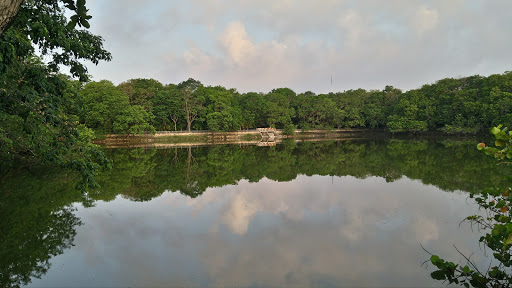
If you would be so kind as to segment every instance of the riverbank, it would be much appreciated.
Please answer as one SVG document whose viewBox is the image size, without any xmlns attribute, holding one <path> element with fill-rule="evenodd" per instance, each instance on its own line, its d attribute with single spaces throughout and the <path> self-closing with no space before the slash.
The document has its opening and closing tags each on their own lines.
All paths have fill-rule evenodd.
<svg viewBox="0 0 512 288">
<path fill-rule="evenodd" d="M 188 146 L 192 145 L 196 146 L 222 144 L 230 144 L 253 145 L 271 146 L 282 141 L 283 139 L 292 138 L 297 141 L 319 139 L 351 139 L 373 137 L 380 135 L 390 135 L 386 131 L 382 130 L 353 129 L 319 130 L 310 130 L 306 131 L 300 130 L 296 130 L 294 135 L 283 135 L 282 130 L 276 129 L 274 139 L 269 139 L 265 137 L 259 132 L 255 130 L 249 130 L 229 132 L 196 131 L 188 132 L 159 131 L 154 134 L 110 134 L 101 139 L 98 139 L 92 142 L 109 148 L 124 147 L 146 147 L 150 146 L 161 147 L 165 147 Z"/>
<path fill-rule="evenodd" d="M 298 142 L 305 141 L 348 140 L 382 138 L 394 138 L 416 140 L 435 138 L 457 139 L 466 138 L 475 139 L 475 143 L 487 141 L 489 137 L 487 134 L 469 135 L 459 135 L 455 136 L 438 131 L 432 131 L 420 133 L 391 133 L 385 130 L 375 129 L 335 129 L 331 130 L 296 130 L 294 135 L 283 135 L 281 130 L 276 130 L 274 139 L 269 139 L 263 136 L 259 132 L 255 130 L 228 132 L 195 131 L 189 132 L 176 132 L 160 131 L 154 134 L 116 134 L 106 135 L 101 139 L 94 140 L 93 143 L 98 144 L 107 148 L 121 148 L 154 147 L 161 148 L 178 147 L 222 145 L 228 144 L 245 145 L 273 146 L 285 140 Z"/>
</svg>

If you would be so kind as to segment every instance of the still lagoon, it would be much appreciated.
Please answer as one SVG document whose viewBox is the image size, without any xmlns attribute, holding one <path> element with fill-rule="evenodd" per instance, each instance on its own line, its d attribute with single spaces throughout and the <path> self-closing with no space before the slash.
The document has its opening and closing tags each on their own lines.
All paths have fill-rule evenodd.
<svg viewBox="0 0 512 288">
<path fill-rule="evenodd" d="M 308 142 L 301 143 L 289 142 L 270 147 L 223 145 L 209 147 L 113 149 L 105 150 L 115 167 L 99 176 L 101 187 L 84 195 L 75 189 L 75 176 L 67 171 L 35 168 L 19 170 L 4 177 L 0 183 L 0 279 L 2 287 L 280 287 L 324 287 L 439 286 L 443 284 L 430 278 L 433 267 L 424 263 L 430 256 L 424 249 L 463 264 L 454 246 L 467 255 L 475 252 L 472 259 L 484 268 L 491 260 L 483 248 L 478 246 L 480 232 L 461 222 L 466 216 L 478 213 L 477 207 L 468 196 L 488 187 L 508 185 L 502 181 L 510 170 L 476 151 L 477 140 L 431 139 L 375 139 L 369 140 Z"/>
</svg>

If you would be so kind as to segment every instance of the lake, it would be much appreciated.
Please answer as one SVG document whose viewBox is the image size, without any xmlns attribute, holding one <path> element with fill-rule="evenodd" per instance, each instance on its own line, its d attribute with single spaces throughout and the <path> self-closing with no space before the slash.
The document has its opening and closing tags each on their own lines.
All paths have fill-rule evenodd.
<svg viewBox="0 0 512 288">
<path fill-rule="evenodd" d="M 317 286 L 322 287 L 439 286 L 443 284 L 430 278 L 433 267 L 423 263 L 431 257 L 422 249 L 463 263 L 454 246 L 466 255 L 476 252 L 472 259 L 484 268 L 490 260 L 478 246 L 479 233 L 460 221 L 478 211 L 468 195 L 488 187 L 508 185 L 503 181 L 509 170 L 476 150 L 477 139 L 380 139 L 367 140 L 306 142 L 298 143 L 290 141 L 271 147 L 243 145 L 221 145 L 205 147 L 114 149 L 105 150 L 115 167 L 98 176 L 101 188 L 83 195 L 75 189 L 77 175 L 58 169 L 32 168 L 13 171 L 0 181 L 0 286 L 55 287 L 201 287 L 205 286 L 234 287 Z"/>
</svg>

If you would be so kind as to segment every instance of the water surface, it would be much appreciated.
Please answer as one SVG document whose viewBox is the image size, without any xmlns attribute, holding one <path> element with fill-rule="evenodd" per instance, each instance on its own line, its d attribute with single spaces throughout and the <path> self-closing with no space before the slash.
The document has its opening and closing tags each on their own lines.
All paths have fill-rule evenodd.
<svg viewBox="0 0 512 288">
<path fill-rule="evenodd" d="M 129 286 L 133 287 L 204 286 L 321 286 L 440 286 L 428 276 L 433 269 L 421 264 L 430 257 L 421 247 L 454 260 L 460 259 L 453 245 L 465 253 L 478 252 L 478 233 L 459 223 L 465 216 L 475 213 L 475 207 L 468 199 L 468 191 L 477 192 L 488 186 L 506 184 L 499 182 L 508 171 L 504 168 L 497 168 L 494 161 L 476 152 L 474 141 L 432 140 L 381 140 L 287 144 L 274 147 L 239 146 L 221 146 L 184 149 L 158 149 L 108 150 L 116 168 L 99 176 L 102 188 L 89 193 L 85 198 L 73 189 L 73 177 L 60 171 L 24 171 L 2 180 L 2 224 L 0 272 L 2 283 L 35 287 Z M 485 264 L 489 260 L 478 253 L 473 260 Z"/>
</svg>

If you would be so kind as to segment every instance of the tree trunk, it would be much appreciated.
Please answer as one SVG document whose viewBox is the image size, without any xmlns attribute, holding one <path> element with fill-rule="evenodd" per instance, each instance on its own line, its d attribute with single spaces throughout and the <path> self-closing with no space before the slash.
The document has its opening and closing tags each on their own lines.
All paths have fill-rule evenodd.
<svg viewBox="0 0 512 288">
<path fill-rule="evenodd" d="M 13 20 L 18 12 L 23 0 L 0 0 L 0 35 L 4 33 L 10 26 Z"/>
<path fill-rule="evenodd" d="M 191 130 L 191 123 L 192 123 L 188 118 L 187 121 L 187 130 L 190 134 Z"/>
<path fill-rule="evenodd" d="M 177 124 L 178 118 L 174 115 L 172 115 L 171 118 L 172 122 L 173 120 L 174 126 L 174 131 L 177 131 Z"/>
</svg>

